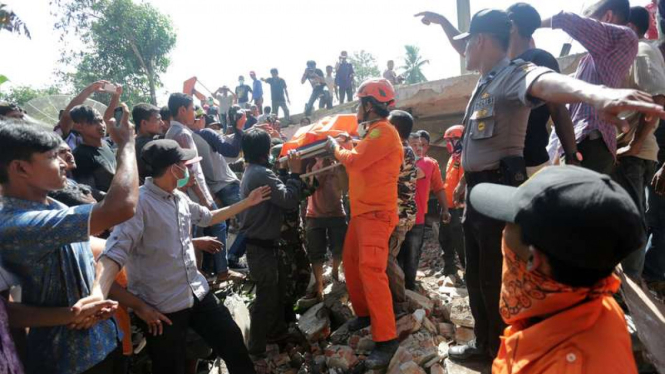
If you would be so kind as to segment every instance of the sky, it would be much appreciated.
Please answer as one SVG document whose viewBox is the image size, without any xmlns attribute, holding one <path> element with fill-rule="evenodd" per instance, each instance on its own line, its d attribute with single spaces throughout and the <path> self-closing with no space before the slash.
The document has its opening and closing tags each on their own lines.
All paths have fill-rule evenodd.
<svg viewBox="0 0 665 374">
<path fill-rule="evenodd" d="M 403 65 L 404 45 L 411 44 L 420 47 L 422 56 L 430 61 L 422 70 L 429 81 L 460 75 L 460 60 L 439 26 L 425 26 L 412 15 L 425 10 L 441 13 L 457 24 L 456 0 L 335 0 L 188 0 L 146 0 L 170 17 L 177 34 L 177 43 L 170 56 L 171 65 L 162 77 L 163 87 L 158 93 L 159 104 L 164 105 L 169 92 L 181 91 L 184 80 L 195 76 L 211 91 L 223 85 L 236 87 L 238 75 L 244 75 L 247 82 L 250 69 L 256 71 L 259 77 L 268 77 L 270 68 L 277 67 L 289 87 L 292 113 L 301 113 L 311 91 L 309 83 L 301 84 L 300 80 L 307 60 L 315 60 L 320 68 L 334 64 L 343 49 L 351 53 L 364 49 L 376 57 L 381 72 L 389 59 L 395 60 L 398 68 Z M 57 64 L 62 46 L 53 27 L 55 20 L 48 0 L 4 0 L 29 27 L 33 39 L 0 31 L 0 47 L 13 53 L 0 57 L 0 73 L 11 80 L 1 88 L 6 91 L 11 84 L 45 87 L 55 83 L 54 70 L 63 68 Z M 552 0 L 525 0 L 538 9 L 544 19 L 562 10 L 580 12 L 588 1 Z M 570 40 L 561 30 L 538 30 L 534 36 L 537 46 L 558 56 L 563 44 Z M 471 14 L 489 7 L 507 8 L 514 0 L 471 0 Z M 633 0 L 630 5 L 646 5 L 651 0 Z M 584 51 L 580 46 L 573 44 L 573 52 Z M 269 98 L 269 85 L 263 87 Z"/>
</svg>

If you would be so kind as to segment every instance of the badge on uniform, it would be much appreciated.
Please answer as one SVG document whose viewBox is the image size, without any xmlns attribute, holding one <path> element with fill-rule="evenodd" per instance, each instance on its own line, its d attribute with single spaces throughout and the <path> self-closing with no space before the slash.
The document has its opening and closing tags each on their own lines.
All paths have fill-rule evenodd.
<svg viewBox="0 0 665 374">
<path fill-rule="evenodd" d="M 380 130 L 378 129 L 372 129 L 374 130 L 370 131 L 369 135 L 368 135 L 370 139 L 375 139 L 379 137 L 380 135 Z"/>
</svg>

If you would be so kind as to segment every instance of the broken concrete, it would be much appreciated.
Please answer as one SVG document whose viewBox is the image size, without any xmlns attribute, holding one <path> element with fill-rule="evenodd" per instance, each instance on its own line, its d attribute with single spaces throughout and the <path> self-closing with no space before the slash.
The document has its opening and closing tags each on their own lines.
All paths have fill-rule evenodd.
<svg viewBox="0 0 665 374">
<path fill-rule="evenodd" d="M 475 323 L 470 309 L 468 296 L 463 298 L 458 298 L 454 299 L 449 308 L 451 321 L 456 325 L 471 328 L 473 328 Z"/>
<path fill-rule="evenodd" d="M 308 310 L 305 314 L 301 316 L 297 323 L 298 327 L 306 337 L 308 341 L 313 342 L 326 339 L 331 334 L 330 325 L 330 320 L 327 309 L 325 307 L 324 303 L 320 303 Z"/>
</svg>

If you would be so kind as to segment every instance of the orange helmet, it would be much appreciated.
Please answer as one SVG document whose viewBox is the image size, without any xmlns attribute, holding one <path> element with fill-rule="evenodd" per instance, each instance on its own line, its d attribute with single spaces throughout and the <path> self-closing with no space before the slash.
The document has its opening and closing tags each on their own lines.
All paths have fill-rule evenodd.
<svg viewBox="0 0 665 374">
<path fill-rule="evenodd" d="M 369 79 L 362 83 L 359 88 L 357 94 L 358 98 L 368 97 L 372 98 L 378 102 L 389 105 L 395 102 L 395 91 L 393 85 L 388 80 L 381 78 L 376 78 L 374 79 Z"/>
<path fill-rule="evenodd" d="M 444 139 L 457 138 L 461 138 L 463 134 L 464 130 L 464 126 L 460 125 L 454 125 L 447 129 L 444 135 Z"/>
</svg>

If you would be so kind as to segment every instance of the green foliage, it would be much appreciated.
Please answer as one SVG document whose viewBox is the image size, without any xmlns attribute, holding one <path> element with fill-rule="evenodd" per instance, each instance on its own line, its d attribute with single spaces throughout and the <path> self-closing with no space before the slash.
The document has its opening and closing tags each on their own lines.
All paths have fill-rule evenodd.
<svg viewBox="0 0 665 374">
<path fill-rule="evenodd" d="M 419 47 L 412 45 L 405 45 L 406 54 L 404 60 L 404 66 L 399 68 L 405 70 L 402 74 L 405 78 L 405 84 L 415 84 L 425 82 L 427 82 L 427 78 L 423 74 L 421 69 L 425 64 L 429 64 L 429 60 L 425 60 L 420 54 Z"/>
<path fill-rule="evenodd" d="M 55 4 L 65 9 L 60 21 L 55 27 L 63 33 L 63 37 L 74 27 L 75 32 L 90 50 L 84 52 L 66 55 L 62 62 L 76 64 L 77 68 L 75 72 L 61 75 L 64 80 L 80 90 L 92 82 L 103 79 L 124 85 L 123 100 L 131 104 L 142 102 L 151 102 L 156 105 L 156 89 L 161 86 L 160 75 L 165 73 L 170 63 L 168 55 L 176 44 L 176 34 L 172 27 L 170 18 L 162 14 L 151 5 L 146 3 L 136 4 L 131 0 L 56 0 Z"/>
<path fill-rule="evenodd" d="M 0 75 L 0 85 L 1 85 L 6 82 L 10 80 L 4 75 Z"/>
<path fill-rule="evenodd" d="M 12 11 L 8 8 L 6 4 L 0 2 L 0 31 L 5 30 L 19 34 L 23 34 L 31 40 L 31 36 L 26 24 Z"/>
<path fill-rule="evenodd" d="M 380 77 L 380 71 L 376 62 L 376 58 L 370 53 L 363 50 L 358 52 L 354 52 L 350 59 L 350 61 L 353 66 L 355 73 L 356 82 L 361 83 L 369 78 L 373 78 Z"/>
<path fill-rule="evenodd" d="M 26 103 L 35 98 L 40 97 L 58 94 L 61 93 L 57 87 L 49 87 L 44 89 L 40 89 L 34 88 L 30 86 L 14 86 L 9 89 L 7 93 L 0 92 L 0 101 L 5 101 L 15 103 L 23 107 Z"/>
</svg>

